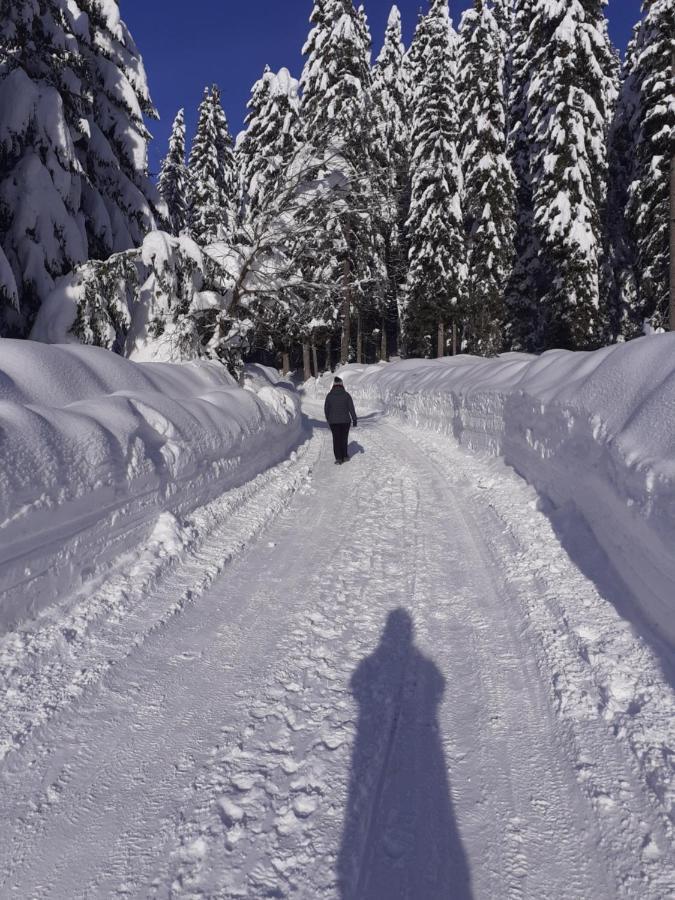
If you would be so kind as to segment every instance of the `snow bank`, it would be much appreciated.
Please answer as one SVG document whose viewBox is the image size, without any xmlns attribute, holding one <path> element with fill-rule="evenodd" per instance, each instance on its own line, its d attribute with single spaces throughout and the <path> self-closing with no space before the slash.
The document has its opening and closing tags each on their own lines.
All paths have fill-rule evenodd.
<svg viewBox="0 0 675 900">
<path fill-rule="evenodd" d="M 671 644 L 675 644 L 675 334 L 653 336 L 591 353 L 552 351 L 538 357 L 510 353 L 492 361 L 467 357 L 434 361 L 409 361 L 369 367 L 346 366 L 341 372 L 350 391 L 419 426 L 451 434 L 466 448 L 500 455 L 557 507 L 570 506 L 583 516 L 650 622 Z"/>
<path fill-rule="evenodd" d="M 48 602 L 73 591 L 139 542 L 146 541 L 158 524 L 182 516 L 231 487 L 239 485 L 286 457 L 299 439 L 301 426 L 298 401 L 291 386 L 258 379 L 242 390 L 222 366 L 202 361 L 187 364 L 135 363 L 97 347 L 48 345 L 25 341 L 0 340 L 0 632 L 35 613 Z"/>
</svg>

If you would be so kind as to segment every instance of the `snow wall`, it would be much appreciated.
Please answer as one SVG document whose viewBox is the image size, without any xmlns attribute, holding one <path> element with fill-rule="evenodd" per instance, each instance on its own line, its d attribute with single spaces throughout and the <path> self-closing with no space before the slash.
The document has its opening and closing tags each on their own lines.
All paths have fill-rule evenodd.
<svg viewBox="0 0 675 900">
<path fill-rule="evenodd" d="M 341 370 L 347 388 L 357 396 L 417 426 L 452 435 L 463 447 L 500 456 L 558 508 L 573 507 L 585 520 L 634 597 L 642 613 L 671 645 L 675 646 L 675 334 L 656 335 L 593 352 L 552 351 L 538 357 L 510 353 L 494 360 L 464 357 L 428 361 L 412 360 L 367 367 L 349 366 Z"/>
<path fill-rule="evenodd" d="M 180 518 L 234 486 L 239 486 L 288 456 L 300 440 L 302 427 L 298 399 L 291 385 L 280 381 L 271 371 L 254 366 L 244 389 L 217 363 L 134 363 L 105 350 L 77 345 L 48 345 L 27 341 L 0 340 L 0 633 L 37 614 L 45 605 L 73 592 L 104 573 L 108 565 L 147 540 L 161 517 L 165 532 L 168 520 L 180 531 Z"/>
</svg>

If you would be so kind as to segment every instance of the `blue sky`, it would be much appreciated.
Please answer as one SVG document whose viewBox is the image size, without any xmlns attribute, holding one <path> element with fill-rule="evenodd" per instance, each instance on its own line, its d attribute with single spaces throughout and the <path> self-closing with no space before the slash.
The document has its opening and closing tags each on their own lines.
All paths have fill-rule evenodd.
<svg viewBox="0 0 675 900">
<path fill-rule="evenodd" d="M 189 141 L 195 127 L 197 107 L 206 84 L 219 83 L 224 105 L 234 135 L 241 129 L 251 86 L 268 63 L 274 71 L 285 65 L 298 78 L 302 64 L 301 49 L 307 34 L 312 0 L 189 0 L 120 0 L 121 11 L 144 58 L 153 99 L 161 115 L 161 121 L 150 124 L 154 137 L 150 157 L 151 171 L 156 171 L 166 151 L 171 123 L 178 108 L 185 107 Z M 609 0 L 608 15 L 613 41 L 623 50 L 640 15 L 641 0 Z M 374 40 L 374 52 L 378 53 L 392 0 L 365 0 Z M 403 16 L 406 40 L 411 37 L 420 7 L 428 9 L 427 0 L 400 0 L 398 4 Z M 450 0 L 451 13 L 457 25 L 462 12 L 471 5 L 471 0 Z"/>
</svg>

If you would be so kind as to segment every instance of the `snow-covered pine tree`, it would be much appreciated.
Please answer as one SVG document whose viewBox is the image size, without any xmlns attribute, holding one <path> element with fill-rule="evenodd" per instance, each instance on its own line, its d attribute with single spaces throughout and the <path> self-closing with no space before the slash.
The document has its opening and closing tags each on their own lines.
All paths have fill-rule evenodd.
<svg viewBox="0 0 675 900">
<path fill-rule="evenodd" d="M 496 21 L 505 55 L 509 56 L 509 49 L 512 43 L 513 30 L 514 24 L 514 0 L 488 0 L 491 5 L 491 10 Z"/>
<path fill-rule="evenodd" d="M 184 110 L 180 109 L 175 117 L 169 143 L 169 152 L 162 162 L 158 182 L 159 192 L 167 207 L 167 222 L 170 232 L 176 236 L 186 231 L 187 227 L 188 199 L 187 195 L 188 185 L 185 149 L 185 125 Z"/>
<path fill-rule="evenodd" d="M 42 300 L 52 291 L 54 279 L 88 257 L 102 257 L 137 244 L 155 223 L 154 209 L 159 197 L 147 174 L 147 134 L 142 115 L 154 115 L 140 55 L 120 16 L 116 0 L 71 0 L 67 4 L 58 0 L 0 0 L 0 93 L 0 243 L 12 270 L 20 301 L 20 315 L 7 303 L 0 315 L 1 331 L 25 336 Z"/>
<path fill-rule="evenodd" d="M 538 243 L 534 228 L 534 212 L 532 178 L 532 161 L 533 143 L 532 124 L 529 118 L 527 99 L 531 76 L 532 48 L 529 30 L 535 8 L 535 0 L 512 0 L 510 89 L 508 99 L 508 154 L 516 180 L 516 210 L 515 263 L 510 277 L 505 287 L 505 301 L 507 312 L 505 343 L 510 350 L 525 350 L 534 348 L 541 280 Z"/>
<path fill-rule="evenodd" d="M 639 280 L 637 272 L 637 251 L 633 233 L 626 212 L 630 186 L 634 178 L 635 166 L 635 140 L 638 117 L 639 96 L 630 70 L 635 43 L 634 38 L 628 45 L 614 119 L 610 130 L 608 151 L 609 169 L 608 199 L 605 220 L 606 239 L 608 244 L 605 280 L 606 284 L 609 334 L 613 340 L 637 337 L 642 331 L 643 323 L 638 313 L 637 288 Z"/>
<path fill-rule="evenodd" d="M 314 26 L 305 47 L 307 57 L 302 79 L 303 91 L 302 112 L 307 141 L 317 165 L 318 176 L 342 184 L 340 214 L 325 216 L 325 209 L 316 210 L 316 244 L 309 249 L 304 269 L 307 279 L 314 287 L 307 309 L 312 331 L 326 330 L 341 318 L 343 327 L 341 357 L 346 362 L 349 350 L 352 300 L 360 314 L 364 314 L 370 298 L 383 288 L 386 278 L 378 232 L 373 220 L 373 205 L 378 202 L 378 192 L 373 189 L 375 178 L 371 149 L 373 143 L 372 118 L 369 114 L 371 80 L 370 57 L 370 37 L 364 12 L 355 9 L 351 0 L 316 0 L 311 19 Z M 336 305 L 335 285 L 343 285 L 344 293 L 341 312 Z M 357 341 L 357 358 L 361 347 Z M 318 305 L 311 314 L 313 302 Z"/>
<path fill-rule="evenodd" d="M 379 188 L 382 194 L 380 224 L 384 245 L 384 256 L 387 273 L 387 286 L 381 330 L 382 336 L 380 356 L 386 359 L 388 350 L 388 335 L 392 321 L 398 332 L 398 308 L 402 298 L 402 287 L 405 281 L 406 263 L 405 223 L 409 209 L 409 148 L 410 134 L 408 112 L 408 94 L 404 71 L 405 49 L 402 39 L 401 14 L 395 5 L 390 12 L 383 46 L 374 68 L 371 94 L 375 139 L 372 149 L 375 164 L 381 173 Z"/>
<path fill-rule="evenodd" d="M 197 129 L 192 145 L 188 166 L 190 235 L 201 245 L 232 239 L 236 231 L 238 206 L 238 177 L 232 142 L 225 115 L 221 105 L 219 89 L 215 85 L 210 90 L 205 88 L 203 100 L 200 105 Z"/>
<path fill-rule="evenodd" d="M 316 127 L 310 127 L 307 123 L 318 123 L 321 119 L 321 106 L 323 95 L 323 82 L 324 74 L 322 70 L 323 49 L 329 33 L 329 29 L 326 11 L 327 0 L 313 0 L 313 7 L 309 19 L 311 27 L 307 40 L 302 50 L 305 62 L 301 78 L 302 96 L 301 112 L 305 130 L 313 134 L 315 140 Z"/>
<path fill-rule="evenodd" d="M 255 217 L 258 211 L 265 208 L 278 190 L 280 181 L 284 181 L 291 177 L 290 169 L 301 150 L 303 143 L 300 117 L 299 84 L 284 67 L 276 75 L 267 67 L 261 79 L 254 85 L 248 107 L 249 112 L 246 121 L 247 128 L 237 147 L 236 153 L 241 179 L 245 220 Z"/>
<path fill-rule="evenodd" d="M 413 83 L 416 87 L 412 109 L 411 207 L 407 225 L 410 244 L 404 326 L 407 354 L 444 356 L 448 326 L 462 326 L 465 313 L 464 300 L 466 273 L 464 226 L 461 207 L 462 177 L 457 143 L 458 130 L 456 79 L 456 34 L 450 23 L 447 0 L 432 0 L 431 9 L 418 27 L 415 38 Z"/>
<path fill-rule="evenodd" d="M 87 227 L 90 257 L 104 258 L 111 253 L 139 246 L 148 232 L 156 227 L 157 214 L 165 215 L 158 192 L 148 174 L 148 143 L 151 138 L 143 118 L 159 118 L 149 94 L 146 74 L 140 54 L 126 25 L 121 19 L 117 0 L 78 0 L 78 5 L 86 17 L 80 17 L 76 25 L 82 54 L 86 64 L 86 84 L 90 99 L 89 134 L 86 142 L 78 142 L 78 153 L 87 177 L 84 187 L 82 204 Z"/>
<path fill-rule="evenodd" d="M 219 167 L 221 173 L 223 194 L 226 200 L 230 222 L 229 229 L 231 234 L 235 234 L 240 211 L 239 182 L 239 174 L 234 149 L 234 141 L 230 131 L 228 121 L 221 100 L 220 88 L 215 84 L 212 90 L 216 144 Z"/>
<path fill-rule="evenodd" d="M 293 189 L 302 179 L 302 131 L 300 119 L 299 84 L 284 67 L 275 75 L 267 66 L 262 77 L 253 87 L 246 122 L 246 131 L 238 142 L 236 154 L 241 178 L 242 202 L 242 239 L 252 248 L 258 248 L 269 240 L 270 232 L 278 230 L 278 250 L 295 256 L 298 233 L 295 218 L 299 210 L 293 202 Z M 267 350 L 275 351 L 285 359 L 289 356 L 291 344 L 299 338 L 296 304 L 279 296 L 277 302 L 263 303 L 258 323 L 258 340 Z M 287 228 L 279 228 L 281 219 L 286 219 Z M 289 240 L 283 239 L 284 230 Z"/>
<path fill-rule="evenodd" d="M 515 177 L 506 153 L 506 101 L 505 88 L 506 56 L 498 24 L 486 0 L 474 0 L 474 9 L 465 12 L 460 26 L 459 87 L 461 133 L 460 148 L 464 180 L 463 209 L 466 231 L 468 266 L 467 289 L 467 317 L 464 332 L 466 349 L 473 354 L 490 356 L 498 354 L 504 348 L 504 289 L 513 268 L 515 223 Z"/>
<path fill-rule="evenodd" d="M 514 36 L 515 28 L 515 17 L 514 0 L 491 0 L 491 7 L 498 29 L 500 45 L 504 60 L 504 92 L 506 100 L 506 111 L 507 133 L 510 127 L 509 112 L 509 104 L 511 95 L 513 71 Z"/>
<path fill-rule="evenodd" d="M 87 109 L 82 87 L 83 63 L 70 19 L 59 2 L 48 0 L 39 6 L 26 0 L 0 0 L 0 335 L 25 336 L 43 298 L 53 289 L 54 279 L 87 258 L 87 240 L 81 206 L 83 176 L 74 141 L 85 138 L 88 125 L 83 118 Z"/>
<path fill-rule="evenodd" d="M 531 65 L 527 104 L 534 142 L 530 163 L 534 206 L 534 227 L 539 240 L 544 290 L 540 298 L 534 345 L 537 350 L 557 346 L 580 349 L 594 347 L 606 336 L 606 310 L 601 309 L 601 271 L 605 246 L 602 226 L 607 193 L 607 142 L 609 127 L 614 111 L 616 58 L 609 41 L 604 13 L 605 0 L 552 0 L 544 4 L 535 4 L 529 31 Z"/>
<path fill-rule="evenodd" d="M 626 82 L 622 98 L 624 105 L 623 113 L 630 126 L 630 150 L 633 163 L 632 178 L 628 193 L 627 220 L 636 251 L 637 299 L 631 317 L 634 327 L 641 328 L 645 322 L 653 328 L 670 328 L 670 309 L 669 266 L 675 264 L 670 258 L 670 193 L 671 161 L 675 152 L 675 110 L 672 69 L 675 50 L 675 0 L 644 0 L 644 17 L 638 26 L 626 62 Z"/>
</svg>

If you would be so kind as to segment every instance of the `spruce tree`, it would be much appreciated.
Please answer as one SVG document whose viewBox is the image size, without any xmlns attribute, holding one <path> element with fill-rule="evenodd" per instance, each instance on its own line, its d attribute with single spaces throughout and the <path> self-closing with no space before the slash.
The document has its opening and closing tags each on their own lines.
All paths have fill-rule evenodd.
<svg viewBox="0 0 675 900">
<path fill-rule="evenodd" d="M 285 68 L 275 75 L 267 66 L 262 77 L 253 87 L 246 120 L 246 130 L 238 143 L 236 154 L 241 179 L 242 201 L 242 221 L 241 238 L 254 252 L 273 240 L 278 254 L 294 258 L 298 241 L 296 217 L 299 210 L 293 196 L 301 178 L 298 174 L 303 144 L 299 104 L 299 84 Z M 292 343 L 297 340 L 299 333 L 298 310 L 293 298 L 282 296 L 262 298 L 256 339 L 268 350 L 275 351 L 287 361 Z"/>
<path fill-rule="evenodd" d="M 539 302 L 534 348 L 543 349 L 558 346 L 576 349 L 596 347 L 606 334 L 606 311 L 600 308 L 601 276 L 604 249 L 603 218 L 607 192 L 607 142 L 609 126 L 613 114 L 615 58 L 609 41 L 603 12 L 604 0 L 569 0 L 535 6 L 529 34 L 529 54 L 532 61 L 527 105 L 534 143 L 530 164 L 534 212 L 534 227 L 539 241 L 542 266 L 543 292 Z"/>
<path fill-rule="evenodd" d="M 448 326 L 460 326 L 465 315 L 464 300 L 466 274 L 464 228 L 460 201 L 462 180 L 457 142 L 458 132 L 456 81 L 456 35 L 450 24 L 447 0 L 432 0 L 431 9 L 418 28 L 415 37 L 413 83 L 416 87 L 412 109 L 411 207 L 407 225 L 410 244 L 404 326 L 407 350 L 410 355 L 444 355 Z"/>
<path fill-rule="evenodd" d="M 341 318 L 343 327 L 342 358 L 347 360 L 352 302 L 360 314 L 364 314 L 369 301 L 382 287 L 386 279 L 379 236 L 373 214 L 378 192 L 373 189 L 375 176 L 372 157 L 373 125 L 370 109 L 371 70 L 370 65 L 370 39 L 364 14 L 355 9 L 351 0 L 317 0 L 311 18 L 314 27 L 305 48 L 307 57 L 302 79 L 303 91 L 302 112 L 308 145 L 315 160 L 317 177 L 342 186 L 336 192 L 341 202 L 328 217 L 322 207 L 308 213 L 316 216 L 316 243 L 308 251 L 304 267 L 306 278 L 314 287 L 308 300 L 307 320 L 328 329 Z M 342 310 L 336 304 L 335 285 L 343 285 Z"/>
<path fill-rule="evenodd" d="M 170 234 L 179 235 L 186 230 L 188 205 L 187 191 L 188 187 L 187 170 L 185 159 L 185 129 L 184 110 L 180 108 L 174 121 L 169 143 L 169 151 L 162 163 L 158 183 L 159 192 L 165 202 L 167 210 L 167 223 Z"/>
<path fill-rule="evenodd" d="M 675 50 L 675 0 L 644 0 L 644 17 L 638 26 L 627 58 L 621 111 L 629 130 L 627 136 L 632 167 L 626 212 L 629 231 L 635 254 L 634 262 L 637 281 L 637 298 L 632 304 L 629 318 L 634 334 L 646 323 L 653 328 L 669 328 L 670 291 L 669 286 L 670 258 L 670 195 L 671 161 L 675 152 L 675 106 L 673 99 L 672 61 Z"/>
<path fill-rule="evenodd" d="M 80 132 L 82 117 L 88 110 L 82 82 L 83 63 L 69 17 L 58 2 L 45 2 L 40 9 L 35 3 L 0 0 L 0 335 L 25 337 L 43 298 L 53 289 L 54 279 L 87 258 L 88 246 L 81 204 L 84 175 L 77 157 L 75 141 L 84 137 Z"/>
<path fill-rule="evenodd" d="M 532 47 L 529 31 L 537 0 L 513 0 L 511 25 L 510 86 L 508 97 L 508 155 L 516 179 L 515 260 L 511 274 L 505 286 L 506 321 L 505 334 L 506 347 L 513 350 L 529 350 L 534 348 L 538 308 L 542 280 L 539 257 L 539 246 L 534 227 L 534 208 L 532 178 L 532 157 L 534 141 L 527 100 L 532 68 Z"/>
<path fill-rule="evenodd" d="M 265 209 L 286 181 L 292 177 L 291 168 L 302 148 L 302 133 L 299 102 L 299 84 L 285 68 L 275 75 L 267 66 L 262 77 L 253 87 L 246 120 L 246 130 L 238 145 L 236 154 L 241 178 L 245 218 L 251 220 L 261 210 Z"/>
<path fill-rule="evenodd" d="M 386 358 L 390 320 L 398 325 L 398 308 L 403 299 L 402 287 L 405 281 L 406 267 L 405 223 L 409 209 L 408 173 L 410 132 L 408 118 L 408 94 L 404 71 L 405 49 L 402 39 L 401 15 L 395 5 L 390 13 L 382 49 L 374 68 L 371 96 L 375 136 L 373 147 L 374 162 L 381 174 L 378 187 L 382 198 L 378 206 L 380 213 L 380 227 L 384 244 L 384 256 L 387 273 L 387 288 L 383 312 L 381 357 Z"/>
<path fill-rule="evenodd" d="M 222 105 L 219 86 L 214 86 L 212 90 L 213 110 L 218 166 L 222 181 L 222 192 L 228 218 L 228 229 L 230 236 L 235 234 L 240 210 L 239 187 L 239 174 L 234 151 L 234 141 L 229 129 L 228 121 Z"/>
<path fill-rule="evenodd" d="M 0 332 L 26 336 L 41 302 L 53 289 L 54 279 L 88 257 L 105 257 L 117 249 L 125 250 L 141 241 L 145 233 L 155 225 L 155 209 L 160 199 L 147 174 L 147 145 L 149 138 L 142 117 L 154 115 L 140 54 L 120 17 L 116 0 L 101 4 L 93 0 L 40 0 L 0 0 L 0 42 L 4 51 L 0 61 L 0 91 L 8 100 L 0 105 L 0 244 L 13 273 L 20 311 L 6 301 L 0 313 Z"/>
<path fill-rule="evenodd" d="M 302 116 L 306 131 L 314 136 L 318 129 L 313 125 L 307 124 L 320 122 L 323 93 L 323 49 L 328 37 L 329 29 L 326 11 L 327 0 L 313 0 L 313 6 L 309 21 L 312 27 L 302 51 L 305 62 L 301 78 L 302 96 Z"/>
<path fill-rule="evenodd" d="M 514 254 L 515 214 L 515 177 L 506 153 L 506 105 L 505 88 L 506 56 L 497 22 L 485 0 L 475 0 L 475 8 L 464 14 L 460 29 L 459 79 L 461 135 L 461 159 L 464 178 L 463 210 L 466 230 L 468 265 L 466 346 L 469 351 L 481 355 L 496 355 L 503 349 L 505 313 L 503 297 L 505 285 L 511 274 Z"/>
<path fill-rule="evenodd" d="M 104 5 L 97 0 L 80 0 L 79 5 L 87 17 L 88 28 L 80 33 L 80 44 L 86 67 L 86 85 L 91 104 L 89 121 L 90 135 L 79 153 L 81 163 L 87 175 L 83 193 L 83 206 L 88 232 L 90 257 L 104 258 L 111 253 L 140 245 L 145 235 L 155 227 L 160 197 L 148 174 L 147 146 L 151 137 L 143 118 L 157 119 L 158 115 L 150 98 L 145 70 L 140 54 L 127 27 L 120 17 L 117 0 L 109 0 Z"/>
<path fill-rule="evenodd" d="M 201 245 L 232 240 L 236 230 L 238 180 L 232 142 L 225 115 L 220 102 L 220 92 L 215 84 L 211 89 L 205 89 L 203 99 L 200 105 L 196 134 L 192 144 L 188 167 L 190 207 L 189 212 L 190 234 Z"/>
</svg>

